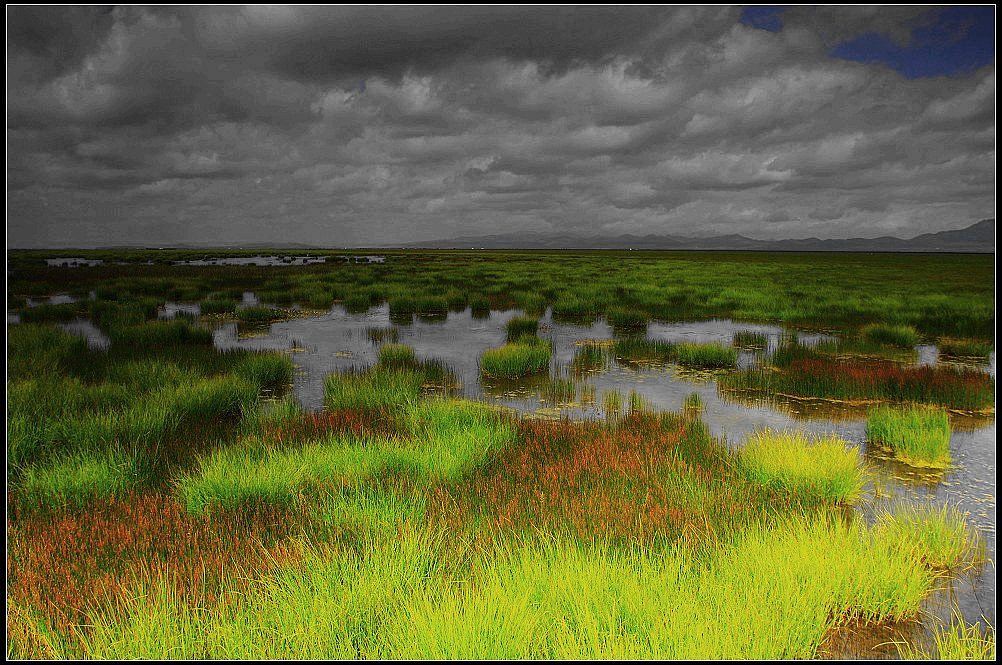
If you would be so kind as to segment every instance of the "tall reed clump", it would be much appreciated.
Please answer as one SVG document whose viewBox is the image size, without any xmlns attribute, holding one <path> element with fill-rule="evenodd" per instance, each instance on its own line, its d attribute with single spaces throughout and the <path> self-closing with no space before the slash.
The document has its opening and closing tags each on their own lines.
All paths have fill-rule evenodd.
<svg viewBox="0 0 1002 665">
<path fill-rule="evenodd" d="M 867 436 L 869 441 L 893 450 L 898 459 L 913 466 L 935 468 L 948 468 L 951 462 L 950 445 L 950 426 L 946 412 L 942 409 L 917 405 L 912 405 L 900 408 L 880 407 L 870 410 L 867 417 Z"/>
<path fill-rule="evenodd" d="M 366 329 L 366 335 L 370 341 L 377 344 L 387 342 L 397 343 L 399 340 L 399 329 L 395 327 L 384 328 L 382 327 L 370 327 Z"/>
<path fill-rule="evenodd" d="M 863 341 L 874 344 L 878 344 L 909 348 L 914 347 L 920 340 L 918 332 L 910 326 L 882 324 L 878 323 L 865 326 L 860 329 L 860 337 Z"/>
<path fill-rule="evenodd" d="M 483 375 L 493 378 L 510 379 L 548 371 L 552 352 L 550 344 L 540 341 L 533 342 L 524 341 L 516 343 L 507 343 L 500 347 L 488 349 L 482 353 L 479 360 L 480 370 Z"/>
<path fill-rule="evenodd" d="M 93 366 L 102 355 L 89 349 L 86 340 L 81 336 L 72 334 L 51 326 L 36 324 L 21 324 L 7 327 L 7 343 L 8 347 L 7 364 L 8 380 L 12 382 L 56 375 L 80 373 Z"/>
<path fill-rule="evenodd" d="M 592 319 L 596 313 L 596 309 L 594 304 L 583 299 L 573 298 L 560 298 L 552 305 L 552 311 L 554 318 L 580 322 Z"/>
<path fill-rule="evenodd" d="M 515 316 L 507 321 L 505 326 L 506 330 L 506 338 L 509 343 L 514 343 L 518 342 L 524 337 L 533 338 L 536 336 L 538 328 L 538 319 L 530 316 Z"/>
<path fill-rule="evenodd" d="M 620 413 L 622 406 L 622 397 L 619 391 L 615 390 L 605 391 L 603 398 L 603 408 L 607 417 L 617 415 Z"/>
<path fill-rule="evenodd" d="M 612 354 L 610 345 L 604 342 L 586 341 L 577 343 L 571 367 L 574 372 L 579 373 L 599 372 L 606 370 L 609 366 Z"/>
<path fill-rule="evenodd" d="M 155 350 L 161 347 L 192 345 L 210 346 L 213 342 L 213 333 L 209 330 L 195 326 L 190 322 L 183 319 L 178 319 L 167 321 L 149 321 L 141 324 L 122 327 L 113 327 L 106 332 L 113 346 L 124 347 L 130 347 L 147 350 Z"/>
<path fill-rule="evenodd" d="M 983 538 L 967 523 L 965 514 L 954 506 L 902 502 L 894 505 L 879 516 L 875 528 L 877 532 L 906 550 L 929 566 L 936 569 L 952 569 L 974 565 L 984 560 L 985 546 Z"/>
<path fill-rule="evenodd" d="M 791 495 L 800 500 L 811 502 L 852 503 L 861 495 L 865 480 L 858 452 L 845 441 L 834 435 L 812 435 L 799 431 L 781 431 L 761 430 L 750 435 L 737 455 L 738 465 L 751 480 Z"/>
<path fill-rule="evenodd" d="M 449 302 L 444 296 L 422 295 L 414 299 L 415 313 L 420 316 L 436 318 L 447 316 L 449 309 Z"/>
</svg>

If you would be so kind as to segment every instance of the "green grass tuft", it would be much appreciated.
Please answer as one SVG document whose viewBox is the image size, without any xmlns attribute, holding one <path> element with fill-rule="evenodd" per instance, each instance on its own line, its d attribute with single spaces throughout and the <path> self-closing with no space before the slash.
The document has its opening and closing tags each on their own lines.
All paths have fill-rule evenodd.
<svg viewBox="0 0 1002 665">
<path fill-rule="evenodd" d="M 867 436 L 870 442 L 892 449 L 897 457 L 902 461 L 913 466 L 935 468 L 948 468 L 951 462 L 950 445 L 950 427 L 946 412 L 938 408 L 913 405 L 901 408 L 881 407 L 870 410 L 867 419 Z"/>
<path fill-rule="evenodd" d="M 285 355 L 271 352 L 258 352 L 249 354 L 234 366 L 233 372 L 237 375 L 264 389 L 276 389 L 291 384 L 293 376 L 293 364 L 290 358 Z"/>
<path fill-rule="evenodd" d="M 520 342 L 521 343 L 509 343 L 502 346 L 484 351 L 479 360 L 481 373 L 491 378 L 515 378 L 548 371 L 552 351 L 549 345 Z"/>
<path fill-rule="evenodd" d="M 905 325 L 871 324 L 860 329 L 860 337 L 864 342 L 907 348 L 914 347 L 920 340 L 919 334 L 913 327 Z"/>
<path fill-rule="evenodd" d="M 235 312 L 237 308 L 237 301 L 230 299 L 214 298 L 203 300 L 200 304 L 200 310 L 202 314 L 229 314 Z"/>
<path fill-rule="evenodd" d="M 236 315 L 237 319 L 242 323 L 258 324 L 271 322 L 283 318 L 283 313 L 279 310 L 264 306 L 248 306 L 237 310 Z"/>
<path fill-rule="evenodd" d="M 401 369 L 381 369 L 377 368 L 363 374 L 343 373 L 333 373 L 327 376 L 324 383 L 324 401 L 327 409 L 365 409 L 380 410 L 400 408 L 416 401 L 421 395 L 425 377 L 421 372 Z"/>
<path fill-rule="evenodd" d="M 606 319 L 610 326 L 617 332 L 638 331 L 646 330 L 649 319 L 647 313 L 639 310 L 620 307 L 615 307 L 609 309 L 606 313 Z"/>
<path fill-rule="evenodd" d="M 508 320 L 505 327 L 506 329 L 507 341 L 511 343 L 517 342 L 524 337 L 535 337 L 538 329 L 538 319 L 530 316 L 516 316 Z"/>
<path fill-rule="evenodd" d="M 387 368 L 400 367 L 408 367 L 412 366 L 417 362 L 413 348 L 405 344 L 393 343 L 384 343 L 379 350 L 378 361 L 379 365 Z"/>
<path fill-rule="evenodd" d="M 139 484 L 142 475 L 137 457 L 115 448 L 101 451 L 71 453 L 43 466 L 28 467 L 18 487 L 17 497 L 25 505 L 34 507 L 43 506 L 52 509 L 83 506 L 93 499 L 105 499 L 113 497 L 121 497 Z"/>
</svg>

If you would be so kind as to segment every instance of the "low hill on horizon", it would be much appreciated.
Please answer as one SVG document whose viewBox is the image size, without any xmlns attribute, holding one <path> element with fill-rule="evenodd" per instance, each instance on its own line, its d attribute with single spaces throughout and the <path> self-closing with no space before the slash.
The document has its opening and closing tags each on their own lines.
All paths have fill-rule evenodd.
<svg viewBox="0 0 1002 665">
<path fill-rule="evenodd" d="M 995 219 L 985 219 L 963 229 L 924 234 L 908 239 L 886 236 L 876 238 L 759 240 L 736 234 L 701 237 L 650 234 L 646 235 L 590 236 L 561 233 L 514 233 L 478 236 L 469 236 L 404 244 L 406 248 L 470 249 L 586 249 L 683 250 L 714 250 L 871 252 L 938 252 L 995 253 Z"/>
</svg>

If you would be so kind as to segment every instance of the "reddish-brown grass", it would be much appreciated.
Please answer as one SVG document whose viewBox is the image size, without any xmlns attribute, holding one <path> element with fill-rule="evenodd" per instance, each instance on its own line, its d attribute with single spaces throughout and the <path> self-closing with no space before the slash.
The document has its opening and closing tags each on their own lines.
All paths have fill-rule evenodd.
<svg viewBox="0 0 1002 665">
<path fill-rule="evenodd" d="M 629 418 L 619 425 L 524 420 L 520 424 L 519 439 L 521 443 L 493 465 L 459 486 L 437 488 L 428 502 L 429 516 L 459 528 L 473 524 L 486 533 L 502 530 L 562 532 L 585 541 L 645 542 L 655 538 L 680 539 L 693 543 L 710 538 L 759 502 L 748 500 L 756 490 L 730 474 L 722 458 L 713 453 L 703 433 L 690 431 L 696 424 L 686 419 L 645 415 Z M 698 501 L 686 496 L 679 486 L 689 484 L 705 488 Z"/>
<path fill-rule="evenodd" d="M 16 508 L 8 513 L 8 601 L 37 610 L 53 627 L 62 628 L 84 621 L 88 612 L 118 597 L 138 579 L 162 575 L 173 583 L 180 598 L 213 600 L 225 583 L 231 586 L 238 570 L 245 577 L 249 571 L 264 570 L 290 554 L 280 543 L 297 519 L 276 508 L 265 505 L 248 512 L 197 516 L 189 514 L 172 496 L 161 494 L 133 494 L 123 498 L 94 501 L 84 510 L 65 510 L 19 514 Z"/>
</svg>

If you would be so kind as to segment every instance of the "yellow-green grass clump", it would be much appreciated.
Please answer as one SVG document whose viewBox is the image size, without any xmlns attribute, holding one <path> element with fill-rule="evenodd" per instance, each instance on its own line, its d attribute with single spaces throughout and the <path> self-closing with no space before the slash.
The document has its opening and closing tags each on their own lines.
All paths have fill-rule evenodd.
<svg viewBox="0 0 1002 665">
<path fill-rule="evenodd" d="M 163 583 L 135 590 L 126 601 L 94 615 L 82 649 L 87 657 L 319 659 L 811 659 L 830 628 L 848 621 L 892 621 L 914 616 L 935 575 L 906 552 L 857 524 L 846 525 L 837 519 L 790 520 L 774 528 L 752 527 L 731 545 L 714 547 L 698 558 L 681 546 L 646 549 L 586 545 L 560 538 L 543 544 L 504 539 L 480 553 L 453 547 L 443 532 L 420 531 L 405 525 L 396 538 L 366 537 L 361 548 L 303 546 L 294 564 L 285 564 L 232 601 L 191 609 Z"/>
<path fill-rule="evenodd" d="M 484 351 L 480 358 L 480 369 L 482 374 L 492 378 L 510 379 L 548 371 L 552 351 L 550 345 L 543 343 L 530 343 L 522 341 L 517 343 L 507 343 L 500 347 L 492 348 Z"/>
<path fill-rule="evenodd" d="M 950 447 L 950 427 L 946 412 L 940 409 L 915 405 L 903 408 L 881 407 L 870 410 L 867 420 L 867 436 L 871 442 L 892 449 L 897 458 L 912 466 L 932 468 L 948 468 L 951 462 Z"/>
<path fill-rule="evenodd" d="M 925 648 L 916 648 L 906 644 L 899 653 L 903 659 L 957 661 L 996 660 L 995 631 L 990 622 L 984 630 L 978 622 L 971 626 L 966 626 L 961 620 L 948 627 L 936 627 L 933 636 L 936 647 L 935 653 L 929 653 Z"/>
<path fill-rule="evenodd" d="M 984 559 L 984 543 L 978 532 L 967 524 L 965 514 L 955 507 L 947 505 L 937 506 L 929 504 L 899 503 L 881 514 L 875 527 L 877 531 L 906 549 L 929 566 L 938 569 L 948 569 L 976 564 Z"/>
<path fill-rule="evenodd" d="M 894 346 L 904 348 L 914 347 L 921 340 L 918 333 L 912 326 L 881 324 L 866 325 L 860 329 L 860 336 L 862 340 L 873 344 Z"/>
<path fill-rule="evenodd" d="M 858 454 L 847 442 L 834 435 L 811 435 L 806 432 L 761 430 L 750 435 L 738 455 L 739 466 L 752 480 L 793 496 L 803 501 L 817 501 L 837 503 L 851 503 L 860 496 L 865 482 L 864 474 Z"/>
</svg>

